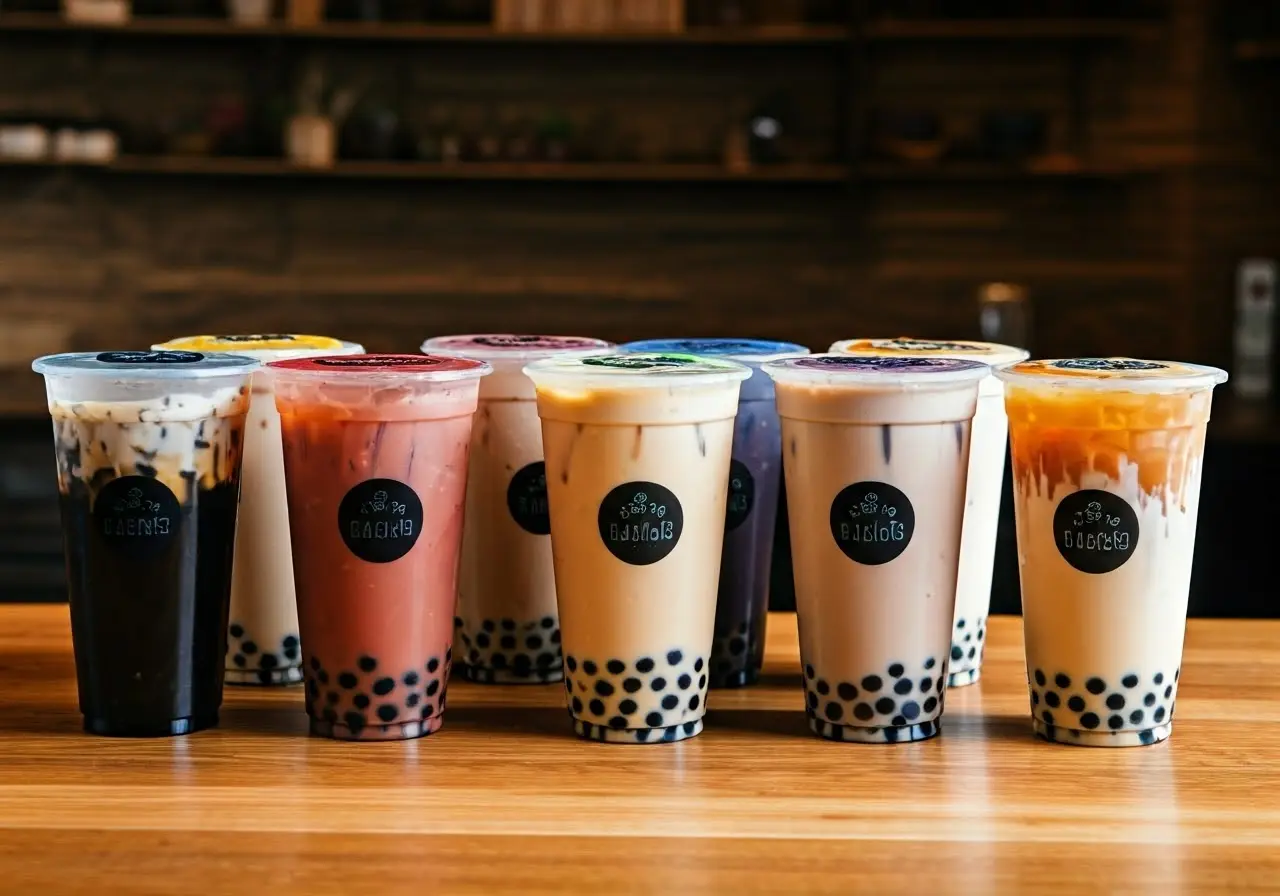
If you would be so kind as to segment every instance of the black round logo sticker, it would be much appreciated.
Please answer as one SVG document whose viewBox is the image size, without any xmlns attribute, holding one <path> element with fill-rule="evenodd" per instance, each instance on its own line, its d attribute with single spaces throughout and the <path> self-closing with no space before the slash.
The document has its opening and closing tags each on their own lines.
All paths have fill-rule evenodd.
<svg viewBox="0 0 1280 896">
<path fill-rule="evenodd" d="M 967 352 L 984 351 L 985 347 L 980 344 L 915 339 L 902 337 L 893 339 L 873 342 L 873 347 L 882 348 L 894 348 L 906 351 L 963 351 Z"/>
<path fill-rule="evenodd" d="M 182 522 L 181 509 L 178 499 L 162 481 L 145 476 L 131 475 L 117 478 L 107 483 L 98 493 L 93 510 L 94 524 L 105 543 L 114 549 L 135 557 L 152 556 L 167 550 L 178 536 Z"/>
<path fill-rule="evenodd" d="M 230 343 L 273 342 L 287 342 L 296 341 L 296 336 L 291 334 L 254 334 L 250 335 L 223 335 L 215 337 L 216 341 Z"/>
<path fill-rule="evenodd" d="M 1061 369 L 1088 371 L 1118 371 L 1166 369 L 1168 365 L 1155 362 L 1124 358 L 1077 358 L 1054 361 L 1050 366 Z"/>
<path fill-rule="evenodd" d="M 679 541 L 683 527 L 682 507 L 676 495 L 666 487 L 653 482 L 633 481 L 614 487 L 601 502 L 598 513 L 598 528 L 605 546 L 618 559 L 633 565 L 643 566 L 657 562 L 669 555 Z"/>
<path fill-rule="evenodd" d="M 726 531 L 732 531 L 739 527 L 748 517 L 754 504 L 755 485 L 753 476 L 747 466 L 734 458 L 731 462 L 726 514 Z"/>
<path fill-rule="evenodd" d="M 507 489 L 507 506 L 512 517 L 522 529 L 536 535 L 546 535 L 550 533 L 550 525 L 546 484 L 545 465 L 544 461 L 538 461 L 522 467 L 513 477 Z"/>
<path fill-rule="evenodd" d="M 420 534 L 423 522 L 423 507 L 420 499 L 411 487 L 395 479 L 378 478 L 364 481 L 348 491 L 338 507 L 338 523 L 343 541 L 355 556 L 370 563 L 387 563 L 400 559 L 412 549 Z"/>
<path fill-rule="evenodd" d="M 158 350 L 156 351 L 124 351 L 104 352 L 97 355 L 96 360 L 102 363 L 125 364 L 177 364 L 194 363 L 203 360 L 204 355 L 200 353 L 180 350 Z"/>
<path fill-rule="evenodd" d="M 621 369 L 640 370 L 679 367 L 704 363 L 696 358 L 667 355 L 638 355 L 633 357 L 612 355 L 608 356 L 583 358 L 581 363 L 585 365 Z"/>
<path fill-rule="evenodd" d="M 914 509 L 908 497 L 898 488 L 884 482 L 864 481 L 847 486 L 837 494 L 830 508 L 830 526 L 833 537 L 840 550 L 853 561 L 866 565 L 878 565 L 890 562 L 900 556 L 911 541 L 915 523 Z"/>
<path fill-rule="evenodd" d="M 1110 573 L 1125 564 L 1135 551 L 1139 538 L 1139 523 L 1136 513 L 1127 501 L 1106 491 L 1089 489 L 1072 493 L 1061 500 L 1054 514 L 1054 540 L 1063 558 L 1075 569 L 1090 574 Z"/>
</svg>

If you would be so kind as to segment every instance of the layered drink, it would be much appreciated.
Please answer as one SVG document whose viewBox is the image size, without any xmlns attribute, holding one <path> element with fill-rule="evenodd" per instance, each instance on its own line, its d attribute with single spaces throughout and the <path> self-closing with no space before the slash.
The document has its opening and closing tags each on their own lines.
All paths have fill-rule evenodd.
<svg viewBox="0 0 1280 896">
<path fill-rule="evenodd" d="M 1022 362 L 997 373 L 1005 384 L 1011 441 L 1028 681 L 1035 734 L 1054 742 L 1093 746 L 1126 746 L 1156 743 L 1170 736 L 1180 670 L 1199 501 L 1204 441 L 1214 386 L 1226 380 L 1224 371 L 1196 365 L 1125 358 L 1078 358 Z"/>
<path fill-rule="evenodd" d="M 528 683 L 561 681 L 563 673 L 561 639 L 553 569 L 542 438 L 533 384 L 522 370 L 527 364 L 546 357 L 580 357 L 606 352 L 610 343 L 585 337 L 493 334 L 439 337 L 423 343 L 423 352 L 485 360 L 495 371 L 482 380 L 472 436 L 454 641 L 467 678 L 480 682 Z"/>
<path fill-rule="evenodd" d="M 980 382 L 978 407 L 973 419 L 970 456 L 949 669 L 949 685 L 956 688 L 979 680 L 985 645 L 986 622 L 990 604 L 1008 432 L 1001 381 L 992 374 Z M 873 357 L 947 357 L 974 360 L 997 368 L 1025 360 L 1029 354 L 1021 348 L 982 342 L 924 340 L 905 338 L 844 340 L 830 347 L 833 353 Z"/>
<path fill-rule="evenodd" d="M 268 365 L 280 414 L 287 496 L 306 686 L 306 706 L 313 734 L 348 740 L 391 740 L 419 737 L 439 729 L 445 707 L 470 440 L 479 378 L 490 371 L 483 362 L 454 358 L 406 355 L 354 355 L 276 361 Z"/>
<path fill-rule="evenodd" d="M 301 654 L 289 534 L 279 416 L 268 375 L 255 375 L 243 447 L 242 491 L 236 535 L 235 560 L 232 578 L 225 677 L 228 683 L 260 685 L 288 684 L 302 681 Z M 363 352 L 361 346 L 328 337 L 290 334 L 187 336 L 153 347 L 157 349 L 240 354 L 264 363 L 290 358 Z"/>
<path fill-rule="evenodd" d="M 567 698 L 576 733 L 587 739 L 618 743 L 672 742 L 693 736 L 703 730 L 734 427 L 740 384 L 751 371 L 731 361 L 665 352 L 545 360 L 525 368 L 536 387 L 543 432 L 555 576 L 563 644 Z"/>
<path fill-rule="evenodd" d="M 251 375 L 258 362 L 248 358 L 179 351 L 125 351 L 45 356 L 32 365 L 45 376 L 54 432 L 80 707 L 88 732 L 116 736 L 162 736 L 188 733 L 216 725 L 222 697 L 222 675 L 243 440 Z"/>
<path fill-rule="evenodd" d="M 947 358 L 861 357 L 828 354 L 766 363 L 764 371 L 775 379 L 782 429 L 806 709 L 812 731 L 827 739 L 862 742 L 906 742 L 936 735 L 945 700 L 971 434 L 979 387 L 990 368 L 974 361 Z"/>
<path fill-rule="evenodd" d="M 751 368 L 752 376 L 742 383 L 735 425 L 725 513 L 725 530 L 709 679 L 711 688 L 732 688 L 756 682 L 763 662 L 774 532 L 782 467 L 780 426 L 775 405 L 773 381 L 759 369 L 763 363 L 780 358 L 808 354 L 808 348 L 792 343 L 742 339 L 660 339 L 625 344 L 621 350 L 631 352 L 675 352 L 730 359 Z"/>
</svg>

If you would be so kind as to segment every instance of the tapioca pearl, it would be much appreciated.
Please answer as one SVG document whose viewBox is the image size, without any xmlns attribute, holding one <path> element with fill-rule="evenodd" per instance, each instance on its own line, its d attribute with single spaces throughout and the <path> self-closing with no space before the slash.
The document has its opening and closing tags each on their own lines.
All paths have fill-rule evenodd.
<svg viewBox="0 0 1280 896">
<path fill-rule="evenodd" d="M 1046 709 L 1041 712 L 1041 717 L 1044 722 L 1049 725 L 1054 725 L 1054 718 L 1052 712 Z"/>
<path fill-rule="evenodd" d="M 704 662 L 703 658 L 699 657 L 695 659 L 694 668 L 694 672 L 702 672 L 704 666 Z"/>
<path fill-rule="evenodd" d="M 570 673 L 576 673 L 578 664 L 576 658 L 570 655 L 565 657 L 565 664 Z"/>
<path fill-rule="evenodd" d="M 625 729 L 627 726 L 627 719 L 623 716 L 613 716 L 608 723 L 610 728 L 617 729 Z"/>
<path fill-rule="evenodd" d="M 1173 691 L 1173 685 L 1167 685 L 1164 694 L 1165 699 L 1171 698 Z"/>
<path fill-rule="evenodd" d="M 1057 692 L 1053 690 L 1047 690 L 1044 696 L 1044 701 L 1049 708 L 1059 708 L 1061 703 L 1060 698 Z"/>
<path fill-rule="evenodd" d="M 603 716 L 605 713 L 605 704 L 599 699 L 593 697 L 588 704 L 591 713 L 597 716 Z"/>
<path fill-rule="evenodd" d="M 927 670 L 931 670 L 936 664 L 936 660 L 934 657 L 930 657 L 925 661 L 924 668 Z"/>
<path fill-rule="evenodd" d="M 1139 732 L 1139 738 L 1142 745 L 1150 745 L 1155 743 L 1155 732 L 1149 729 Z"/>
<path fill-rule="evenodd" d="M 1067 704 L 1069 709 L 1076 713 L 1080 713 L 1084 711 L 1086 707 L 1086 702 L 1080 695 L 1072 695 L 1068 700 Z"/>
<path fill-rule="evenodd" d="M 677 686 L 682 690 L 686 690 L 690 688 L 693 682 L 692 677 L 686 673 L 682 673 L 677 680 Z"/>
<path fill-rule="evenodd" d="M 322 685 L 327 685 L 329 682 L 329 675 L 327 671 L 322 668 L 317 673 L 317 678 Z"/>
<path fill-rule="evenodd" d="M 352 702 L 357 709 L 367 709 L 370 704 L 370 698 L 366 695 L 362 693 L 358 693 L 353 697 Z"/>
<path fill-rule="evenodd" d="M 1155 705 L 1157 701 L 1157 697 L 1155 693 L 1148 692 L 1144 697 L 1143 702 L 1144 706 L 1151 707 Z"/>
<path fill-rule="evenodd" d="M 855 718 L 862 721 L 869 721 L 874 717 L 875 713 L 873 707 L 866 702 L 856 704 L 853 711 Z"/>
<path fill-rule="evenodd" d="M 1120 710 L 1124 708 L 1126 703 L 1125 697 L 1119 693 L 1113 693 L 1108 696 L 1106 700 L 1106 706 L 1112 710 Z"/>
<path fill-rule="evenodd" d="M 985 636 L 985 629 L 979 629 L 977 633 L 977 637 L 980 642 L 984 640 Z"/>
<path fill-rule="evenodd" d="M 338 716 L 336 710 L 332 707 L 326 707 L 323 711 L 322 716 L 324 720 L 330 724 L 336 724 L 338 720 Z"/>
<path fill-rule="evenodd" d="M 646 674 L 654 669 L 655 664 L 653 659 L 645 657 L 638 660 L 635 665 L 638 672 Z"/>
<path fill-rule="evenodd" d="M 958 645 L 952 645 L 950 656 L 954 660 L 959 660 L 963 658 L 963 649 Z"/>
<path fill-rule="evenodd" d="M 868 675 L 862 679 L 861 686 L 863 690 L 872 693 L 878 692 L 881 688 L 883 683 L 880 677 L 876 675 Z"/>
<path fill-rule="evenodd" d="M 1126 688 L 1131 689 L 1137 687 L 1139 683 L 1139 679 L 1137 675 L 1133 674 L 1128 674 L 1122 678 L 1122 685 Z"/>
<path fill-rule="evenodd" d="M 895 715 L 890 721 L 891 726 L 901 727 L 906 725 L 906 718 L 901 715 Z"/>
<path fill-rule="evenodd" d="M 896 694 L 901 695 L 909 694 L 913 688 L 913 683 L 910 679 L 902 678 L 895 682 L 893 689 Z"/>
<path fill-rule="evenodd" d="M 812 710 L 816 710 L 820 702 L 817 694 L 812 691 L 807 691 L 807 701 L 808 707 Z"/>
<path fill-rule="evenodd" d="M 631 699 L 623 699 L 618 705 L 618 711 L 624 715 L 630 715 L 635 713 L 638 709 L 637 703 Z"/>
<path fill-rule="evenodd" d="M 669 665 L 674 666 L 679 665 L 683 658 L 683 653 L 679 650 L 671 650 L 666 655 L 666 659 Z"/>
<path fill-rule="evenodd" d="M 938 705 L 938 701 L 936 697 L 930 696 L 923 702 L 923 709 L 925 713 L 932 713 Z"/>
<path fill-rule="evenodd" d="M 1153 714 L 1153 718 L 1156 723 L 1161 723 L 1165 720 L 1166 712 L 1165 707 L 1161 706 L 1156 708 Z"/>
<path fill-rule="evenodd" d="M 1113 730 L 1118 730 L 1124 726 L 1124 718 L 1120 715 L 1116 714 L 1109 717 L 1107 723 L 1109 728 Z"/>
<path fill-rule="evenodd" d="M 970 643 L 972 640 L 972 633 L 966 633 L 963 639 L 964 643 Z"/>
<path fill-rule="evenodd" d="M 895 711 L 896 705 L 895 701 L 887 697 L 882 697 L 876 701 L 875 706 L 877 712 L 883 715 L 887 715 L 891 714 Z"/>
<path fill-rule="evenodd" d="M 237 666 L 242 668 L 247 665 L 247 658 L 243 654 L 237 653 L 232 658 L 233 663 Z"/>
<path fill-rule="evenodd" d="M 642 689 L 643 683 L 638 678 L 630 677 L 623 680 L 622 687 L 627 694 L 633 694 Z"/>
<path fill-rule="evenodd" d="M 939 694 L 945 693 L 946 689 L 946 682 L 947 672 L 944 666 L 943 674 L 936 680 L 935 686 Z"/>
<path fill-rule="evenodd" d="M 347 711 L 343 717 L 343 721 L 350 730 L 353 735 L 358 736 L 367 725 L 366 717 L 361 713 L 353 711 Z"/>
<path fill-rule="evenodd" d="M 584 660 L 582 663 L 582 668 L 585 675 L 594 676 L 599 672 L 598 667 L 594 661 L 588 660 Z"/>
<path fill-rule="evenodd" d="M 843 708 L 839 703 L 832 701 L 827 703 L 824 709 L 824 714 L 828 720 L 835 722 L 840 720 L 843 715 Z"/>
<path fill-rule="evenodd" d="M 388 704 L 384 704 L 377 707 L 376 714 L 379 719 L 385 723 L 390 723 L 398 716 L 398 708 L 393 705 Z"/>
<path fill-rule="evenodd" d="M 514 657 L 512 664 L 513 670 L 517 676 L 526 677 L 531 674 L 533 664 L 528 654 L 520 653 Z"/>
<path fill-rule="evenodd" d="M 320 694 L 320 690 L 318 682 L 312 679 L 307 682 L 307 691 L 310 698 L 318 698 Z"/>
<path fill-rule="evenodd" d="M 655 728 L 663 726 L 664 718 L 662 714 L 656 711 L 651 711 L 646 715 L 645 720 L 648 725 Z"/>
<path fill-rule="evenodd" d="M 602 697 L 608 697 L 613 695 L 615 691 L 614 685 L 605 680 L 599 679 L 594 682 L 594 689 L 596 694 Z"/>
<path fill-rule="evenodd" d="M 476 636 L 475 642 L 477 646 L 482 649 L 488 649 L 491 644 L 491 640 L 488 634 L 483 631 Z"/>
<path fill-rule="evenodd" d="M 823 696 L 829 695 L 830 691 L 830 685 L 823 679 L 819 679 L 816 684 L 816 689 L 819 694 Z"/>
<path fill-rule="evenodd" d="M 893 663 L 888 668 L 889 675 L 894 678 L 900 678 L 904 674 L 905 669 L 902 663 Z"/>
<path fill-rule="evenodd" d="M 238 638 L 242 638 L 244 635 L 244 629 L 240 624 L 232 623 L 229 627 L 229 633 L 231 637 Z"/>
<path fill-rule="evenodd" d="M 1080 716 L 1080 724 L 1085 728 L 1091 730 L 1096 729 L 1101 723 L 1099 716 L 1092 712 L 1086 712 Z"/>
<path fill-rule="evenodd" d="M 898 738 L 898 730 L 895 728 L 885 728 L 883 731 L 883 736 L 887 742 L 896 742 Z"/>
<path fill-rule="evenodd" d="M 318 673 L 321 669 L 321 665 L 317 657 L 311 656 L 309 664 L 313 672 L 317 672 Z"/>
<path fill-rule="evenodd" d="M 692 735 L 697 728 L 697 722 L 687 722 L 683 724 L 683 731 L 685 735 Z"/>
<path fill-rule="evenodd" d="M 901 707 L 901 713 L 904 718 L 909 721 L 915 720 L 920 714 L 920 705 L 914 701 L 906 701 Z"/>
<path fill-rule="evenodd" d="M 490 658 L 490 665 L 495 669 L 505 669 L 508 665 L 506 656 L 502 653 L 493 653 Z"/>
<path fill-rule="evenodd" d="M 664 696 L 661 702 L 662 708 L 669 711 L 676 709 L 679 704 L 679 698 L 673 694 L 669 694 Z"/>
<path fill-rule="evenodd" d="M 425 692 L 428 697 L 434 697 L 440 688 L 440 680 L 433 679 L 426 687 Z"/>
<path fill-rule="evenodd" d="M 652 689 L 656 692 L 660 692 L 666 689 L 667 683 L 666 679 L 660 676 L 652 679 L 650 684 Z"/>
<path fill-rule="evenodd" d="M 366 673 L 372 673 L 377 667 L 377 661 L 372 657 L 367 655 L 363 655 L 358 659 L 357 664 L 360 670 Z"/>
<path fill-rule="evenodd" d="M 581 714 L 583 710 L 583 705 L 581 699 L 575 696 L 571 700 L 571 706 L 574 714 Z"/>
<path fill-rule="evenodd" d="M 1157 672 L 1153 678 L 1153 682 L 1155 685 L 1159 685 L 1163 684 L 1164 680 L 1164 674 L 1161 672 Z"/>
<path fill-rule="evenodd" d="M 1097 677 L 1091 677 L 1086 682 L 1085 688 L 1092 694 L 1100 695 L 1107 690 L 1106 682 L 1102 679 Z"/>
<path fill-rule="evenodd" d="M 559 658 L 555 653 L 543 653 L 538 655 L 536 662 L 537 667 L 541 670 L 546 670 L 555 665 Z"/>
<path fill-rule="evenodd" d="M 698 694 L 694 694 L 689 698 L 688 707 L 689 711 L 696 711 L 701 703 L 700 698 Z"/>
<path fill-rule="evenodd" d="M 705 689 L 707 682 L 707 676 L 704 674 L 699 676 L 697 685 L 699 690 Z"/>
<path fill-rule="evenodd" d="M 977 651 L 975 647 L 970 647 L 967 653 L 968 659 L 974 659 L 976 655 Z"/>
<path fill-rule="evenodd" d="M 1041 669 L 1035 669 L 1033 678 L 1038 686 L 1043 687 L 1046 685 L 1047 680 L 1045 675 Z"/>
<path fill-rule="evenodd" d="M 357 676 L 353 673 L 348 671 L 343 671 L 338 677 L 338 684 L 344 689 L 349 690 L 353 689 L 357 686 L 358 682 Z"/>
<path fill-rule="evenodd" d="M 1033 707 L 1038 706 L 1040 702 L 1040 697 L 1039 692 L 1033 689 L 1030 693 L 1031 702 Z"/>
<path fill-rule="evenodd" d="M 1144 720 L 1144 712 L 1140 709 L 1135 709 L 1130 714 L 1129 719 L 1130 723 L 1136 725 L 1141 724 Z"/>
<path fill-rule="evenodd" d="M 372 689 L 375 695 L 380 696 L 385 696 L 395 689 L 395 680 L 389 677 L 383 677 L 374 682 Z"/>
<path fill-rule="evenodd" d="M 416 687 L 420 680 L 420 677 L 416 670 L 410 670 L 404 674 L 402 681 L 406 687 Z"/>
<path fill-rule="evenodd" d="M 515 636 L 508 634 L 500 637 L 499 642 L 500 647 L 505 650 L 512 650 L 516 649 L 517 644 Z"/>
<path fill-rule="evenodd" d="M 542 638 L 537 635 L 530 635 L 526 637 L 525 642 L 526 647 L 530 650 L 540 650 L 543 644 Z"/>
<path fill-rule="evenodd" d="M 933 686 L 933 680 L 927 677 L 920 680 L 919 685 L 921 691 L 926 693 L 932 690 Z"/>
<path fill-rule="evenodd" d="M 247 640 L 240 645 L 241 652 L 251 656 L 257 653 L 258 649 L 257 645 L 253 641 Z"/>
<path fill-rule="evenodd" d="M 473 664 L 477 664 L 481 656 L 481 652 L 477 649 L 471 649 L 469 656 L 469 661 Z"/>
<path fill-rule="evenodd" d="M 849 701 L 856 699 L 858 692 L 856 687 L 850 683 L 846 682 L 840 682 L 836 689 L 839 696 L 842 700 Z"/>
<path fill-rule="evenodd" d="M 502 629 L 506 631 L 514 631 L 516 627 L 514 620 L 509 618 L 503 618 L 500 623 Z"/>
<path fill-rule="evenodd" d="M 626 664 L 622 661 L 618 659 L 611 659 L 606 663 L 606 667 L 609 672 L 614 675 L 622 675 L 626 670 Z"/>
</svg>

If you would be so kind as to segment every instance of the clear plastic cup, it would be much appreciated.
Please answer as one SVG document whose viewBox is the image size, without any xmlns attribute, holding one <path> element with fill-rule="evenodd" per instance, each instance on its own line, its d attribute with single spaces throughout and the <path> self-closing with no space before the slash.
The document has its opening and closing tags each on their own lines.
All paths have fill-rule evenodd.
<svg viewBox="0 0 1280 896">
<path fill-rule="evenodd" d="M 948 358 L 860 357 L 827 354 L 768 363 L 763 370 L 775 379 L 782 426 L 806 709 L 812 731 L 828 739 L 861 742 L 906 742 L 935 736 L 944 705 L 971 433 L 980 384 L 990 368 L 978 362 Z"/>
<path fill-rule="evenodd" d="M 949 687 L 959 687 L 979 681 L 984 653 L 987 616 L 989 612 L 1007 444 L 1008 424 L 1004 406 L 1003 385 L 993 372 L 980 382 L 978 407 L 973 419 L 970 457 L 949 670 Z M 846 340 L 831 345 L 832 353 L 874 357 L 944 357 L 974 360 L 998 368 L 1025 360 L 1029 353 L 1024 349 L 993 343 L 961 341 L 939 341 L 905 338 Z"/>
<path fill-rule="evenodd" d="M 804 346 L 785 342 L 729 338 L 721 339 L 656 339 L 624 344 L 622 352 L 673 352 L 731 359 L 750 368 L 752 376 L 742 383 L 735 425 L 725 520 L 725 531 L 709 679 L 711 688 L 739 687 L 757 682 L 763 661 L 774 538 L 782 466 L 780 426 L 775 405 L 773 381 L 759 369 L 767 361 L 810 353 Z"/>
<path fill-rule="evenodd" d="M 354 355 L 277 361 L 268 365 L 280 414 L 286 484 L 306 686 L 306 706 L 313 734 L 347 740 L 395 740 L 425 736 L 439 728 L 445 708 L 470 438 L 480 378 L 491 371 L 486 363 L 464 359 L 410 355 Z"/>
<path fill-rule="evenodd" d="M 495 372 L 481 381 L 479 403 L 472 438 L 454 639 L 464 674 L 471 680 L 486 683 L 533 683 L 561 681 L 563 675 L 561 642 L 552 559 L 541 427 L 532 383 L 522 370 L 528 363 L 548 357 L 583 357 L 608 351 L 611 344 L 595 338 L 506 334 L 446 336 L 428 340 L 421 345 L 424 353 L 472 358 L 489 363 Z"/>
<path fill-rule="evenodd" d="M 123 351 L 50 355 L 35 360 L 33 370 L 44 375 L 53 422 L 80 706 L 87 732 L 115 736 L 163 736 L 189 733 L 216 725 L 222 698 L 222 675 L 244 429 L 251 376 L 259 362 L 245 357 L 178 351 Z"/>
<path fill-rule="evenodd" d="M 703 728 L 734 425 L 740 386 L 751 371 L 731 361 L 674 354 L 614 354 L 578 359 L 548 359 L 525 368 L 535 385 L 543 432 L 555 573 L 564 652 L 567 697 L 576 732 L 586 739 L 619 743 L 671 742 L 697 735 Z"/>
<path fill-rule="evenodd" d="M 226 682 L 235 684 L 278 685 L 302 682 L 301 654 L 286 501 L 279 415 L 276 409 L 269 375 L 256 375 L 252 385 L 252 396 L 243 448 L 242 490 L 237 529 L 228 630 L 229 634 L 225 670 Z M 161 350 L 185 350 L 209 353 L 235 353 L 266 363 L 290 358 L 361 353 L 361 345 L 328 337 L 293 334 L 258 334 L 254 335 L 210 335 L 182 337 L 152 347 Z"/>
<path fill-rule="evenodd" d="M 1027 361 L 996 373 L 1004 383 L 1010 427 L 1028 681 L 1035 734 L 1053 742 L 1093 746 L 1130 746 L 1156 743 L 1170 736 L 1180 669 L 1197 520 L 1204 443 L 1214 387 L 1228 379 L 1225 371 L 1197 365 L 1125 358 L 1080 358 Z"/>
</svg>

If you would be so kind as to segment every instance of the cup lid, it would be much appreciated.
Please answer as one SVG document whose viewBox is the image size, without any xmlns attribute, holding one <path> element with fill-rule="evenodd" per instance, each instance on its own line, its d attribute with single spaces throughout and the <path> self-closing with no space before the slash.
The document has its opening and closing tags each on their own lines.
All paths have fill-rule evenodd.
<svg viewBox="0 0 1280 896">
<path fill-rule="evenodd" d="M 1217 368 L 1181 362 L 1146 360 L 1123 357 L 1029 360 L 998 370 L 995 376 L 1011 385 L 1040 389 L 1087 389 L 1100 391 L 1147 392 L 1153 393 L 1170 392 L 1211 388 L 1227 381 L 1227 372 Z"/>
<path fill-rule="evenodd" d="M 174 379 L 190 379 L 247 374 L 260 366 L 259 360 L 239 355 L 222 353 L 208 355 L 198 352 L 175 350 L 148 350 L 63 353 L 43 356 L 32 362 L 32 370 L 49 377 L 58 375 L 108 377 L 118 380 L 136 381 Z"/>
<path fill-rule="evenodd" d="M 989 374 L 990 365 L 966 359 L 942 357 L 923 357 L 907 355 L 883 356 L 864 356 L 826 353 L 769 362 L 761 368 L 777 381 L 790 384 L 835 386 L 841 385 L 907 389 L 945 388 L 977 382 Z"/>
<path fill-rule="evenodd" d="M 745 380 L 752 374 L 749 368 L 733 361 L 681 353 L 638 353 L 612 352 L 606 354 L 575 358 L 554 357 L 534 362 L 525 368 L 525 373 L 538 385 L 544 385 L 610 389 L 654 387 L 708 386 Z"/>
<path fill-rule="evenodd" d="M 427 354 L 454 355 L 493 362 L 530 362 L 544 357 L 597 354 L 612 349 L 612 344 L 604 340 L 588 337 L 549 335 L 505 334 L 464 334 L 431 338 L 422 343 L 421 350 Z"/>
<path fill-rule="evenodd" d="M 444 356 L 397 354 L 359 354 L 298 358 L 271 362 L 266 366 L 273 371 L 318 378 L 352 380 L 357 378 L 402 380 L 407 378 L 432 382 L 443 382 L 478 378 L 487 375 L 492 369 L 486 362 L 472 359 Z"/>
<path fill-rule="evenodd" d="M 619 347 L 619 351 L 646 353 L 677 353 L 697 355 L 707 357 L 720 357 L 747 362 L 762 363 L 782 357 L 810 354 L 807 347 L 793 343 L 767 340 L 728 338 L 666 338 L 629 342 Z"/>
<path fill-rule="evenodd" d="M 831 353 L 865 356 L 893 356 L 950 357 L 977 361 L 994 366 L 1015 363 L 1029 358 L 1029 352 L 1018 347 L 988 342 L 960 340 L 932 340 L 907 337 L 898 337 L 889 339 L 855 339 L 843 340 L 833 343 L 829 349 Z"/>
<path fill-rule="evenodd" d="M 236 353 L 265 360 L 276 360 L 307 355 L 326 354 L 350 354 L 364 352 L 359 344 L 325 336 L 298 334 L 245 334 L 241 335 L 203 335 L 182 337 L 151 346 L 156 349 L 184 350 L 208 353 Z"/>
</svg>

